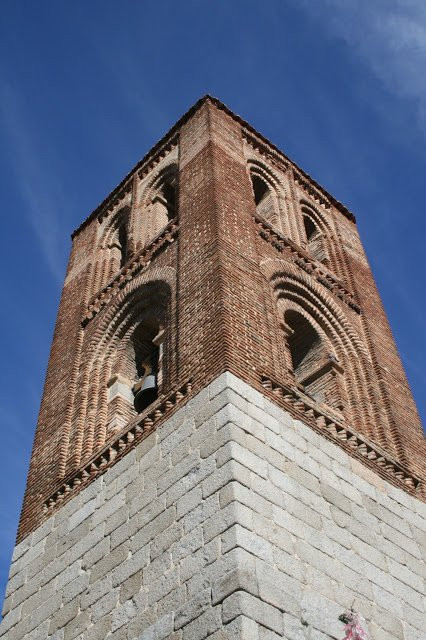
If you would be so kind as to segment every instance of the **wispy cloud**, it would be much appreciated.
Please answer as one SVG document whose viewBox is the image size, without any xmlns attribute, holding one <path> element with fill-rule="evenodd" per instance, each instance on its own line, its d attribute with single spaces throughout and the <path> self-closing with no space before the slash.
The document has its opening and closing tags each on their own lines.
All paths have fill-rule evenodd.
<svg viewBox="0 0 426 640">
<path fill-rule="evenodd" d="M 67 207 L 67 201 L 57 175 L 52 170 L 44 160 L 45 156 L 45 149 L 42 143 L 38 140 L 25 106 L 21 97 L 11 84 L 5 83 L 0 86 L 0 126 L 4 131 L 4 135 L 9 141 L 10 161 L 15 173 L 20 195 L 29 221 L 33 229 L 42 254 L 52 275 L 57 282 L 62 282 L 64 269 L 64 260 L 63 233 L 60 228 L 60 213 L 65 211 Z"/>
<path fill-rule="evenodd" d="M 343 40 L 351 50 L 370 70 L 388 91 L 400 98 L 412 100 L 419 126 L 426 135 L 426 76 L 424 72 L 426 64 L 426 3 L 422 0 L 345 0 L 297 0 L 297 6 L 302 7 L 321 24 L 321 28 L 331 36 Z"/>
</svg>

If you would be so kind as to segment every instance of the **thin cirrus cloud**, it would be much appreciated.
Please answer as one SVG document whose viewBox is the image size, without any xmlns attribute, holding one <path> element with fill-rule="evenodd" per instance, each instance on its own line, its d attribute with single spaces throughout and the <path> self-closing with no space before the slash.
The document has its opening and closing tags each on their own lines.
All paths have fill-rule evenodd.
<svg viewBox="0 0 426 640">
<path fill-rule="evenodd" d="M 305 11 L 310 17 L 321 23 L 321 28 L 330 36 L 343 40 L 351 50 L 369 69 L 389 92 L 400 98 L 412 101 L 419 127 L 426 136 L 426 76 L 424 72 L 426 61 L 426 3 L 422 0 L 362 0 L 355 2 L 351 0 L 298 0 L 297 6 Z"/>
<path fill-rule="evenodd" d="M 11 154 L 10 161 L 20 186 L 20 193 L 27 218 L 32 227 L 42 255 L 52 276 L 58 284 L 62 281 L 64 270 L 64 251 L 62 241 L 63 234 L 58 213 L 66 211 L 66 200 L 62 193 L 60 182 L 43 157 L 43 146 L 37 143 L 34 131 L 23 104 L 23 100 L 15 89 L 10 84 L 4 83 L 0 91 L 0 126 L 3 130 L 3 134 L 9 141 L 8 147 Z"/>
</svg>

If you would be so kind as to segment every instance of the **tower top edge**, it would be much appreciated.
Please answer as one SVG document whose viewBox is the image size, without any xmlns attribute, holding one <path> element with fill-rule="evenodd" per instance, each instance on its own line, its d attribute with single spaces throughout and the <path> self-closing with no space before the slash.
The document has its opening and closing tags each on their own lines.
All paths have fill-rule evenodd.
<svg viewBox="0 0 426 640">
<path fill-rule="evenodd" d="M 223 111 L 241 125 L 246 130 L 257 137 L 265 144 L 291 164 L 304 178 L 310 181 L 315 188 L 321 191 L 335 208 L 351 221 L 355 223 L 356 219 L 353 213 L 343 204 L 335 198 L 321 185 L 292 160 L 281 151 L 278 147 L 240 116 L 234 112 L 226 105 L 221 100 L 210 94 L 205 94 L 194 103 L 175 123 L 160 139 L 131 169 L 120 182 L 100 203 L 78 227 L 72 232 L 71 237 L 73 239 L 91 222 L 108 203 L 112 198 L 120 192 L 133 175 L 136 172 L 142 168 L 163 146 L 172 141 L 179 131 L 196 113 L 205 103 L 209 102 L 218 109 Z"/>
</svg>

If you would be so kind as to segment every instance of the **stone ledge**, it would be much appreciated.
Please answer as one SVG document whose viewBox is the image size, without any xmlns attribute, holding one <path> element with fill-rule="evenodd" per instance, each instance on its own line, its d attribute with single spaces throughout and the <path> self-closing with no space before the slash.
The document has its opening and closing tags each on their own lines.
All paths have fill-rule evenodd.
<svg viewBox="0 0 426 640">
<path fill-rule="evenodd" d="M 161 398 L 156 402 L 145 412 L 129 425 L 108 444 L 81 468 L 68 477 L 43 504 L 44 519 L 51 516 L 57 507 L 64 504 L 70 498 L 104 472 L 115 462 L 126 454 L 155 429 L 164 420 L 170 417 L 175 410 L 182 405 L 182 401 L 190 396 L 192 387 L 189 381 L 170 394 L 167 399 Z"/>
<path fill-rule="evenodd" d="M 420 498 L 421 480 L 403 466 L 377 445 L 358 433 L 350 427 L 343 424 L 320 409 L 314 402 L 310 403 L 301 393 L 287 385 L 275 382 L 270 377 L 262 376 L 261 384 L 270 397 L 276 402 L 292 407 L 303 416 L 302 420 L 313 427 L 323 435 L 348 451 L 350 455 L 357 455 L 372 468 L 387 479 Z"/>
</svg>

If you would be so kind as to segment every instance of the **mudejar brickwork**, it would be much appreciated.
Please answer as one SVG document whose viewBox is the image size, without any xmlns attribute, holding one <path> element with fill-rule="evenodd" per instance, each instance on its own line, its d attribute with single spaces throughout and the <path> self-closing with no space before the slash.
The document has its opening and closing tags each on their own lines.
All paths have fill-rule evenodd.
<svg viewBox="0 0 426 640">
<path fill-rule="evenodd" d="M 372 639 L 418 640 L 423 631 L 426 470 L 425 443 L 416 408 L 357 230 L 354 216 L 278 149 L 216 99 L 206 96 L 193 106 L 75 232 L 54 335 L 0 631 L 10 639 L 203 639 L 341 638 L 340 614 L 353 605 L 366 619 Z"/>
</svg>

